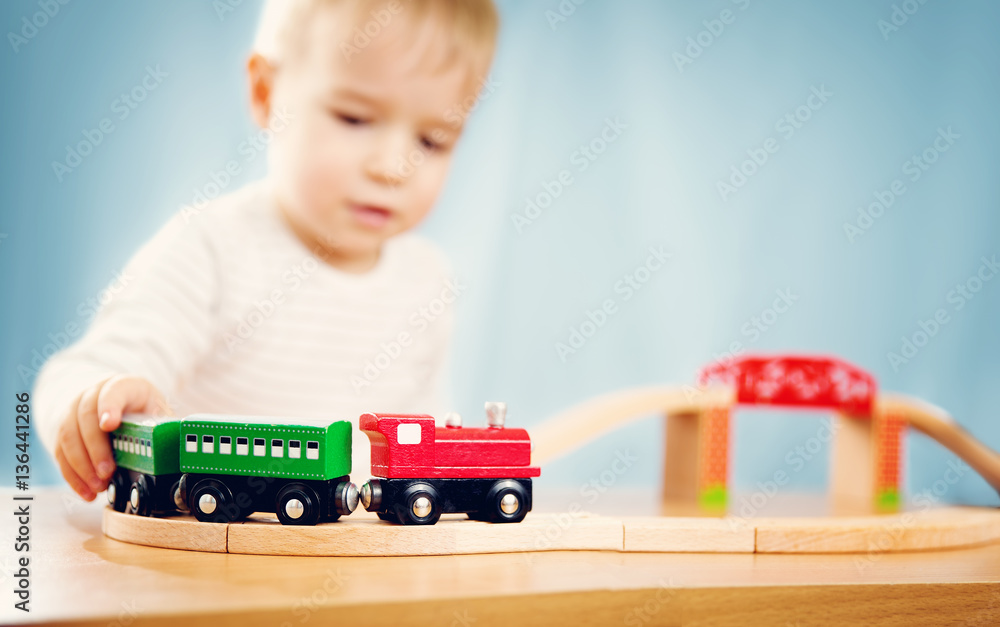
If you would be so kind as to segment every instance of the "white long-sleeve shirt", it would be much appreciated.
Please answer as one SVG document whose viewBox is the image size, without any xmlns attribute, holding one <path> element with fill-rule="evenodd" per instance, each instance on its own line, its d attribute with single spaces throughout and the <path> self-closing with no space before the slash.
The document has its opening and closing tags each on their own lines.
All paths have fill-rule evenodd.
<svg viewBox="0 0 1000 627">
<path fill-rule="evenodd" d="M 35 385 L 35 416 L 44 445 L 53 452 L 59 425 L 73 400 L 89 386 L 116 374 L 133 374 L 150 380 L 165 396 L 177 416 L 203 412 L 246 415 L 356 420 L 365 411 L 427 413 L 439 418 L 445 408 L 443 389 L 453 304 L 465 288 L 450 277 L 444 255 L 429 241 L 409 233 L 388 240 L 376 266 L 365 274 L 344 273 L 327 264 L 300 242 L 281 218 L 267 182 L 260 182 L 211 202 L 201 210 L 187 209 L 177 214 L 125 267 L 112 298 L 95 317 L 81 340 L 51 358 L 40 372 Z M 353 475 L 366 479 L 369 473 L 370 443 L 355 427 Z"/>
</svg>

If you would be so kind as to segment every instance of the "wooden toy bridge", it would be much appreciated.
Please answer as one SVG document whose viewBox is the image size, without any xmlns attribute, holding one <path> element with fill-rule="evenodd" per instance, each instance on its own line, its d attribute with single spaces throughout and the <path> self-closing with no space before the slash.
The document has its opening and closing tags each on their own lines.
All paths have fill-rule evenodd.
<svg viewBox="0 0 1000 627">
<path fill-rule="evenodd" d="M 902 442 L 906 426 L 925 433 L 959 456 L 1000 492 L 1000 457 L 964 431 L 944 410 L 916 398 L 877 392 L 875 379 L 861 369 L 832 357 L 774 356 L 747 356 L 703 368 L 697 386 L 660 386 L 629 389 L 592 399 L 565 411 L 532 430 L 534 445 L 533 462 L 542 466 L 606 432 L 652 414 L 664 414 L 666 421 L 666 446 L 664 468 L 664 500 L 670 502 L 695 502 L 707 509 L 725 508 L 728 489 L 731 412 L 738 406 L 767 406 L 809 408 L 835 412 L 831 458 L 831 490 L 836 501 L 869 505 L 877 511 L 897 510 L 900 500 Z"/>
</svg>

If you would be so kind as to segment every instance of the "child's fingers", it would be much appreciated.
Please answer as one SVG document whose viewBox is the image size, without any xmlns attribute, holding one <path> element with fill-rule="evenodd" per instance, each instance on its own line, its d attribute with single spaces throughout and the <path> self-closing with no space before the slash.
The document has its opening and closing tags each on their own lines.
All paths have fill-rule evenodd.
<svg viewBox="0 0 1000 627">
<path fill-rule="evenodd" d="M 156 400 L 153 396 L 159 397 L 149 382 L 139 377 L 128 375 L 118 375 L 108 380 L 101 388 L 97 400 L 97 412 L 100 428 L 105 431 L 112 431 L 120 425 L 122 414 L 130 411 L 139 412 L 145 411 L 151 400 Z"/>
<path fill-rule="evenodd" d="M 156 387 L 149 383 L 149 396 L 146 406 L 143 410 L 144 412 L 151 413 L 162 416 L 168 415 L 173 416 L 173 412 L 166 400 Z"/>
<path fill-rule="evenodd" d="M 98 491 L 89 486 L 88 481 L 80 476 L 79 467 L 85 464 L 89 467 L 89 461 L 83 450 L 83 444 L 78 435 L 76 444 L 71 435 L 63 435 L 75 430 L 75 422 L 72 427 L 64 427 L 60 433 L 60 437 L 55 456 L 63 476 L 74 491 L 87 501 L 92 501 Z M 92 477 L 96 480 L 96 475 Z"/>
<path fill-rule="evenodd" d="M 107 480 L 114 471 L 115 466 L 107 433 L 102 431 L 98 423 L 97 403 L 98 403 L 99 388 L 95 386 L 84 392 L 78 406 L 77 416 L 80 433 L 92 466 L 100 479 Z"/>
<path fill-rule="evenodd" d="M 63 476 L 72 489 L 83 498 L 88 501 L 93 500 L 96 495 L 76 473 L 68 463 L 60 448 L 56 450 L 55 457 Z"/>
</svg>

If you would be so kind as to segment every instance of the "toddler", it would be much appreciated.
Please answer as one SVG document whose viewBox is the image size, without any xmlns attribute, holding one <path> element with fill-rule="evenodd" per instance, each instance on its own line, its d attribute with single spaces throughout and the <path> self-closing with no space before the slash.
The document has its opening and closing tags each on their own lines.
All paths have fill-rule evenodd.
<svg viewBox="0 0 1000 627">
<path fill-rule="evenodd" d="M 252 117 L 261 128 L 280 118 L 269 146 L 267 178 L 201 207 L 182 210 L 139 251 L 126 267 L 127 285 L 98 313 L 84 337 L 48 361 L 35 383 L 36 415 L 44 444 L 52 452 L 68 484 L 87 501 L 105 489 L 115 467 L 107 434 L 118 426 L 123 412 L 192 414 L 198 412 L 353 420 L 366 411 L 440 413 L 445 409 L 442 393 L 450 327 L 450 304 L 465 288 L 449 278 L 445 258 L 431 243 L 410 232 L 428 213 L 443 186 L 465 115 L 491 63 L 498 20 L 492 0 L 268 0 L 248 68 Z M 368 477 L 368 440 L 355 429 L 353 474 Z"/>
</svg>

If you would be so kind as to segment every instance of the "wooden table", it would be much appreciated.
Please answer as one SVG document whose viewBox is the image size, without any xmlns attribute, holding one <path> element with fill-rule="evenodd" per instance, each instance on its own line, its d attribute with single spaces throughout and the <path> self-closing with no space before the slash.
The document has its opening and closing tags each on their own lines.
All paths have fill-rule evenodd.
<svg viewBox="0 0 1000 627">
<path fill-rule="evenodd" d="M 397 558 L 309 558 L 196 553 L 125 544 L 103 537 L 100 528 L 102 501 L 87 504 L 63 491 L 37 493 L 31 507 L 31 614 L 13 610 L 16 562 L 13 541 L 18 527 L 14 516 L 3 515 L 4 570 L 0 583 L 5 599 L 0 615 L 2 624 L 32 623 L 129 627 L 143 625 L 226 625 L 284 627 L 304 625 L 433 625 L 456 627 L 494 625 L 748 625 L 805 626 L 832 624 L 897 625 L 1000 625 L 1000 543 L 968 550 L 864 556 L 842 555 L 682 554 L 632 554 L 612 552 L 564 552 Z M 10 490 L 0 496 L 13 503 Z"/>
</svg>

